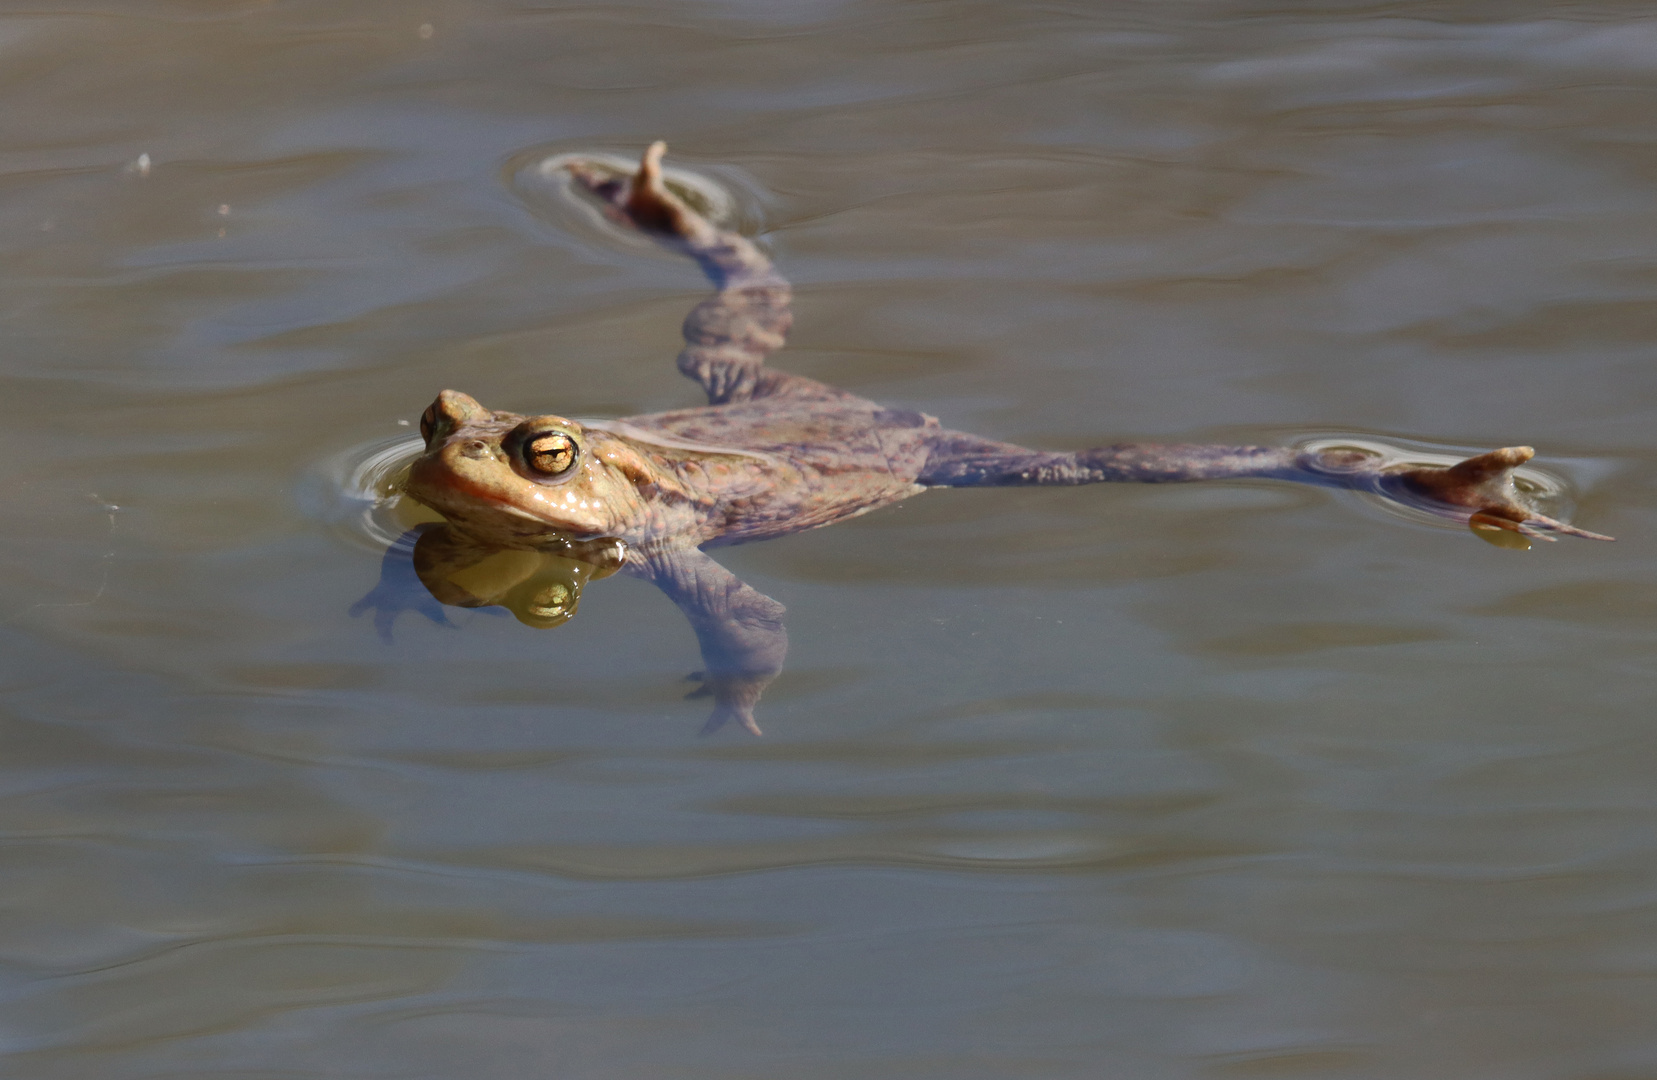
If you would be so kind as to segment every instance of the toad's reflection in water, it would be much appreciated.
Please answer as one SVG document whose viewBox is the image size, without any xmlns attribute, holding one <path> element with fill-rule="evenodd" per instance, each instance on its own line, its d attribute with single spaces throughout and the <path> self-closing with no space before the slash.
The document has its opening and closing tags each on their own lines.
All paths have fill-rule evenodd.
<svg viewBox="0 0 1657 1080">
<path fill-rule="evenodd" d="M 582 541 L 564 536 L 546 536 L 539 547 L 504 546 L 463 533 L 446 524 L 427 523 L 405 533 L 386 551 L 379 583 L 350 609 L 353 617 L 372 611 L 381 636 L 390 643 L 394 621 L 401 611 L 414 610 L 436 623 L 452 626 L 440 605 L 470 608 L 502 607 L 527 626 L 544 629 L 560 626 L 575 615 L 584 585 L 628 566 L 628 547 L 616 537 Z M 752 590 L 701 552 L 665 552 L 649 562 L 649 577 L 679 605 L 697 634 L 706 668 L 693 676 L 703 684 L 691 697 L 713 696 L 716 706 L 704 729 L 711 732 L 733 718 L 758 735 L 753 709 L 765 687 L 780 673 L 787 646 L 782 605 Z"/>
<path fill-rule="evenodd" d="M 423 526 L 412 549 L 412 566 L 421 584 L 441 603 L 461 607 L 503 606 L 523 624 L 542 629 L 560 626 L 574 616 L 586 581 L 611 575 L 625 562 L 625 544 L 615 539 L 577 541 L 561 538 L 538 549 L 506 548 L 472 538 L 443 524 Z"/>
<path fill-rule="evenodd" d="M 751 242 L 706 221 L 663 183 L 658 142 L 631 177 L 577 159 L 566 168 L 617 224 L 642 232 L 696 260 L 717 290 L 688 315 L 678 367 L 706 389 L 708 406 L 612 421 L 586 422 L 489 410 L 464 393 L 444 390 L 422 417 L 423 451 L 410 467 L 405 492 L 450 523 L 422 535 L 413 550 L 414 569 L 438 599 L 467 605 L 509 603 L 520 619 L 538 625 L 567 618 L 586 579 L 618 568 L 656 583 L 678 604 L 697 633 L 705 664 L 705 689 L 716 701 L 709 729 L 734 719 L 757 734 L 752 710 L 765 686 L 781 669 L 787 645 L 782 606 L 742 583 L 702 549 L 785 535 L 852 517 L 934 487 L 1265 478 L 1360 490 L 1519 541 L 1561 534 L 1608 539 L 1543 516 L 1514 484 L 1514 470 L 1532 456 L 1527 446 L 1497 450 L 1448 466 L 1412 467 L 1354 449 L 1122 444 L 1069 453 L 1041 452 L 948 430 L 924 413 L 888 409 L 844 391 L 765 366 L 790 327 L 790 288 Z M 393 600 L 372 594 L 362 603 L 386 621 Z"/>
<path fill-rule="evenodd" d="M 353 618 L 373 610 L 378 633 L 390 644 L 395 619 L 402 611 L 414 611 L 441 625 L 452 626 L 441 606 L 472 608 L 502 607 L 524 624 L 541 630 L 561 626 L 575 615 L 586 582 L 613 574 L 625 563 L 626 546 L 618 540 L 551 542 L 541 549 L 508 548 L 472 538 L 444 524 L 424 523 L 397 538 L 384 555 L 380 582 L 349 609 Z"/>
</svg>

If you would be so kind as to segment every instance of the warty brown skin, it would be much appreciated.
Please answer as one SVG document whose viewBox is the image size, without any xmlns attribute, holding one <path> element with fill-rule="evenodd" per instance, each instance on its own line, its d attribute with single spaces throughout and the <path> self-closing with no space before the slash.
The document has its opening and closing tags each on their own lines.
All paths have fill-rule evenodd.
<svg viewBox="0 0 1657 1080">
<path fill-rule="evenodd" d="M 789 286 L 748 239 L 714 227 L 665 187 L 660 166 L 663 143 L 648 149 L 635 176 L 621 177 L 580 162 L 570 172 L 618 224 L 640 230 L 698 262 L 717 290 L 687 316 L 678 369 L 704 386 L 709 405 L 610 421 L 579 421 L 555 415 L 528 416 L 489 410 L 464 393 L 445 389 L 421 419 L 426 448 L 411 468 L 406 490 L 477 544 L 534 549 L 571 538 L 617 537 L 627 543 L 627 571 L 654 581 L 681 607 L 697 633 L 707 667 L 704 686 L 717 703 L 709 728 L 733 719 L 757 733 L 752 709 L 765 685 L 780 671 L 787 644 L 780 605 L 737 580 L 701 549 L 780 536 L 833 523 L 941 486 L 1040 485 L 1262 478 L 1366 490 L 1475 525 L 1550 539 L 1556 534 L 1608 539 L 1538 514 L 1513 486 L 1512 470 L 1533 454 L 1529 447 L 1505 447 L 1446 468 L 1386 468 L 1362 454 L 1251 446 L 1115 445 L 1072 453 L 1041 452 L 945 429 L 930 415 L 888 408 L 819 382 L 770 368 L 764 361 L 784 343 L 791 321 Z"/>
</svg>

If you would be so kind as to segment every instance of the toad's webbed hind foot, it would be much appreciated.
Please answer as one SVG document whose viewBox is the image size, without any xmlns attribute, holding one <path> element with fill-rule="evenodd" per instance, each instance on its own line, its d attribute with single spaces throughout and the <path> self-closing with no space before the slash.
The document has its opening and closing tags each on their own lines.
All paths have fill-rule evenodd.
<svg viewBox="0 0 1657 1080">
<path fill-rule="evenodd" d="M 1581 529 L 1540 514 L 1527 504 L 1514 481 L 1514 470 L 1535 456 L 1532 447 L 1520 446 L 1499 449 L 1467 459 L 1448 467 L 1422 467 L 1390 470 L 1380 475 L 1380 489 L 1391 498 L 1466 522 L 1475 528 L 1504 530 L 1533 538 L 1555 540 L 1558 534 L 1597 540 L 1613 540 L 1608 536 Z"/>
<path fill-rule="evenodd" d="M 701 383 L 713 405 L 781 394 L 839 398 L 845 394 L 810 379 L 765 368 L 765 359 L 783 345 L 792 322 L 790 287 L 753 243 L 737 233 L 717 228 L 665 184 L 661 163 L 666 144 L 656 141 L 645 151 L 637 171 L 630 177 L 618 176 L 589 162 L 575 161 L 566 166 L 576 181 L 604 205 L 607 215 L 619 224 L 637 229 L 693 258 L 718 290 L 715 295 L 693 308 L 682 327 L 687 346 L 677 359 L 680 371 Z"/>
<path fill-rule="evenodd" d="M 659 140 L 647 148 L 635 173 L 630 177 L 615 174 L 584 161 L 571 161 L 566 167 L 575 179 L 591 193 L 616 211 L 614 219 L 647 232 L 691 242 L 707 239 L 718 231 L 665 186 L 661 164 L 667 145 Z"/>
</svg>

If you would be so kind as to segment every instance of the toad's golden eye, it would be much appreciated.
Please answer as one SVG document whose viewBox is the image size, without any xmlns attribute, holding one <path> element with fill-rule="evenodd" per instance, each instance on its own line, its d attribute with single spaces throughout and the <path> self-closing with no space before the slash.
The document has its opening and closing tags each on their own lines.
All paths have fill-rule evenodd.
<svg viewBox="0 0 1657 1080">
<path fill-rule="evenodd" d="M 563 474 L 574 466 L 577 456 L 577 445 L 570 436 L 562 432 L 553 431 L 534 436 L 525 443 L 524 455 L 527 464 L 536 471 L 551 476 Z"/>
<path fill-rule="evenodd" d="M 437 406 L 435 402 L 423 412 L 420 422 L 420 434 L 423 440 L 429 444 L 437 417 Z"/>
</svg>

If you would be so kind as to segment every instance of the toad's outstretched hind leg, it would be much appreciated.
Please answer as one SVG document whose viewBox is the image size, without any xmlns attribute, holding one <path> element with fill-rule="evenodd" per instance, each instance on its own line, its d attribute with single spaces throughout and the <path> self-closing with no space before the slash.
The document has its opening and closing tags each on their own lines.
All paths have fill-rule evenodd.
<svg viewBox="0 0 1657 1080">
<path fill-rule="evenodd" d="M 1513 482 L 1513 471 L 1534 456 L 1530 447 L 1508 447 L 1472 457 L 1449 467 L 1389 465 L 1369 455 L 1343 450 L 1320 451 L 1248 446 L 1122 444 L 1072 452 L 1041 452 L 951 431 L 939 431 L 918 481 L 931 486 L 983 486 L 1074 485 L 1107 482 L 1161 483 L 1244 478 L 1262 478 L 1361 490 L 1481 529 L 1499 529 L 1550 541 L 1561 534 L 1597 540 L 1613 539 L 1546 517 L 1529 504 Z"/>
<path fill-rule="evenodd" d="M 790 287 L 751 241 L 733 232 L 715 227 L 664 185 L 661 165 L 666 143 L 655 142 L 645 151 L 638 169 L 632 177 L 621 177 L 581 160 L 566 166 L 577 182 L 605 204 L 609 216 L 618 223 L 638 229 L 694 258 L 717 289 L 715 295 L 693 308 L 682 328 L 688 345 L 677 358 L 680 371 L 702 384 L 712 405 L 777 395 L 843 397 L 844 393 L 810 379 L 765 368 L 766 357 L 783 345 L 792 321 Z"/>
</svg>

